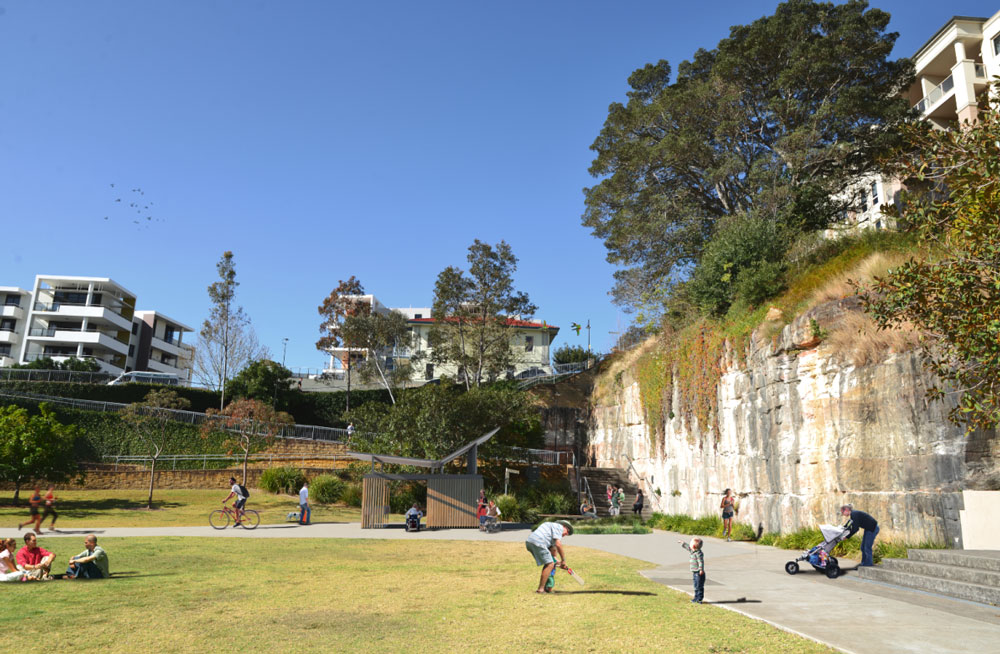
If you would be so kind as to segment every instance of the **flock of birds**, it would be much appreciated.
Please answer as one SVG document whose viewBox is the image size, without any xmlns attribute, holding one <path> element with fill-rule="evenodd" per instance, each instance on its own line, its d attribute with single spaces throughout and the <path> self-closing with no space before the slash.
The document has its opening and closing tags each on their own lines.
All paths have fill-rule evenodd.
<svg viewBox="0 0 1000 654">
<path fill-rule="evenodd" d="M 144 200 L 145 192 L 139 187 L 130 189 L 131 196 L 124 193 L 124 197 L 118 197 L 114 200 L 115 211 L 109 215 L 104 216 L 104 221 L 109 221 L 120 216 L 124 220 L 129 220 L 140 229 L 148 229 L 154 222 L 163 222 L 162 218 L 152 216 L 152 208 L 155 202 Z M 115 189 L 116 185 L 111 183 L 110 188 Z"/>
</svg>

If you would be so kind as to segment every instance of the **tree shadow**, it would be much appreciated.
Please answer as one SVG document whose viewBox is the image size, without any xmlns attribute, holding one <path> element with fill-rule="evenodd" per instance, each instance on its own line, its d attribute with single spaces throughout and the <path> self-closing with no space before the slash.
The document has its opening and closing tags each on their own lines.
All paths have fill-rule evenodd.
<svg viewBox="0 0 1000 654">
<path fill-rule="evenodd" d="M 109 511 L 132 511 L 139 512 L 148 511 L 144 503 L 121 498 L 107 498 L 95 500 L 85 500 L 61 499 L 57 502 L 56 509 L 60 516 L 75 518 L 85 518 L 103 514 Z M 179 508 L 185 504 L 177 502 L 154 501 L 152 512 Z M 6 508 L 19 508 L 26 509 L 27 503 L 17 507 L 10 506 Z"/>
<path fill-rule="evenodd" d="M 645 591 L 610 590 L 591 590 L 569 591 L 554 590 L 552 594 L 578 595 L 576 594 L 610 594 L 630 596 L 655 596 L 656 593 Z"/>
<path fill-rule="evenodd" d="M 740 598 L 735 600 L 727 600 L 703 601 L 704 604 L 745 604 L 754 603 L 752 604 L 762 603 L 762 600 Z"/>
<path fill-rule="evenodd" d="M 84 530 L 80 529 L 55 529 L 41 535 L 44 536 L 48 534 L 61 535 L 83 535 L 94 534 L 96 535 L 105 533 L 105 530 L 98 530 L 88 529 Z"/>
<path fill-rule="evenodd" d="M 146 573 L 139 571 L 116 571 L 111 574 L 110 578 L 111 580 L 118 579 L 136 578 L 145 577 L 173 576 L 177 576 L 177 573 Z"/>
</svg>

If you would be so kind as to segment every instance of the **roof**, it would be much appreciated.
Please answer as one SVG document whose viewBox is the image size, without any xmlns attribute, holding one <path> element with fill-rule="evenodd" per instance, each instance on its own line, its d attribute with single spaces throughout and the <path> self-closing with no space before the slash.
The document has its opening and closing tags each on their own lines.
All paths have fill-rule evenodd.
<svg viewBox="0 0 1000 654">
<path fill-rule="evenodd" d="M 84 282 L 89 283 L 94 282 L 112 285 L 127 295 L 135 298 L 136 294 L 110 278 L 104 277 L 73 276 L 59 275 L 43 275 L 36 275 L 36 280 L 49 281 Z"/>
<path fill-rule="evenodd" d="M 498 427 L 440 459 L 436 460 L 367 453 L 348 451 L 348 455 L 356 459 L 373 463 L 378 462 L 399 465 L 408 465 L 432 469 L 442 469 L 444 465 L 464 455 L 474 448 L 486 442 L 499 431 Z"/>
<path fill-rule="evenodd" d="M 153 310 L 137 310 L 133 313 L 137 316 L 142 316 L 151 314 L 165 321 L 170 324 L 180 328 L 182 331 L 193 332 L 194 329 L 181 322 L 167 316 L 161 312 Z"/>
<path fill-rule="evenodd" d="M 512 327 L 520 327 L 530 329 L 545 329 L 549 331 L 557 332 L 561 329 L 557 326 L 548 324 L 544 322 L 536 322 L 507 318 L 506 325 Z M 424 324 L 432 324 L 437 321 L 433 318 L 415 318 L 407 320 L 408 323 Z"/>
<path fill-rule="evenodd" d="M 915 60 L 935 41 L 951 26 L 960 21 L 965 21 L 983 23 L 990 19 L 982 17 L 960 16 L 954 16 L 950 19 L 914 53 L 912 59 Z"/>
</svg>

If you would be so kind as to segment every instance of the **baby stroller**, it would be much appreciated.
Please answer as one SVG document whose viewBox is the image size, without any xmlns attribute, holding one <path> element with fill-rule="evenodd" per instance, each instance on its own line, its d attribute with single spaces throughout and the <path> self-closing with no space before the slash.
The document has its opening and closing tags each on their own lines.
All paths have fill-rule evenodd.
<svg viewBox="0 0 1000 654">
<path fill-rule="evenodd" d="M 798 561 L 806 561 L 818 571 L 823 572 L 831 579 L 836 578 L 840 573 L 838 560 L 830 554 L 836 545 L 847 538 L 849 532 L 848 528 L 829 525 L 821 525 L 820 530 L 825 540 L 820 544 L 815 546 L 793 561 L 786 562 L 785 571 L 789 574 L 793 575 L 799 572 L 800 567 Z"/>
</svg>

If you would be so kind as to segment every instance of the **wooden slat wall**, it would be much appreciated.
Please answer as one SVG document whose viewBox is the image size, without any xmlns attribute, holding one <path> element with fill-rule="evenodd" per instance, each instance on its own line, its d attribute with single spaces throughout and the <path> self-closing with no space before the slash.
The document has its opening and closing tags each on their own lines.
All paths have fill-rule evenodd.
<svg viewBox="0 0 1000 654">
<path fill-rule="evenodd" d="M 366 475 L 363 479 L 362 520 L 362 528 L 383 528 L 386 521 L 386 515 L 389 509 L 389 480 L 375 476 Z"/>
<path fill-rule="evenodd" d="M 428 489 L 427 496 L 427 526 L 431 528 L 438 527 L 478 527 L 478 520 L 476 513 L 478 496 L 483 484 L 481 476 L 449 476 L 445 477 L 432 477 L 427 480 Z"/>
</svg>

